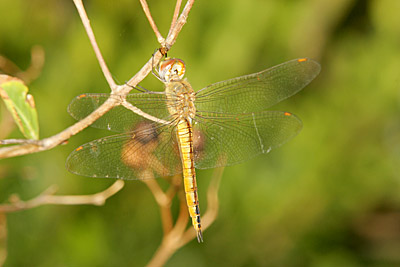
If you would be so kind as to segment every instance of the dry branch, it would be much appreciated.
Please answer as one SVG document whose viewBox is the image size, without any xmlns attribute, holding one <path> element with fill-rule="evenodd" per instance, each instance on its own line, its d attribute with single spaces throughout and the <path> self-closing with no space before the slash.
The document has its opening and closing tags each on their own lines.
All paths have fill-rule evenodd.
<svg viewBox="0 0 400 267">
<path fill-rule="evenodd" d="M 147 2 L 144 0 L 140 0 L 140 2 L 142 6 L 144 12 L 150 24 L 150 25 L 154 32 L 156 36 L 159 43 L 164 43 L 165 39 L 164 38 L 159 31 L 153 18 L 149 9 Z"/>
<path fill-rule="evenodd" d="M 165 41 L 165 44 L 160 44 L 162 45 L 161 50 L 163 51 L 165 50 L 166 52 L 170 50 L 171 46 L 175 43 L 176 39 L 182 28 L 186 22 L 189 13 L 194 3 L 194 0 L 188 0 L 184 8 L 175 25 L 171 25 L 171 28 L 167 37 Z"/>
<path fill-rule="evenodd" d="M 16 64 L 4 56 L 0 55 L 0 70 L 5 73 L 9 75 L 17 77 L 24 81 L 27 85 L 37 78 L 40 74 L 44 65 L 45 57 L 44 49 L 40 46 L 33 46 L 31 50 L 31 61 L 29 67 L 24 71 L 19 68 Z"/>
<path fill-rule="evenodd" d="M 99 62 L 99 64 L 106 79 L 112 91 L 116 88 L 117 85 L 113 79 L 111 74 L 100 51 L 99 47 L 95 38 L 95 36 L 92 29 L 90 25 L 90 22 L 87 16 L 85 9 L 83 5 L 82 0 L 73 0 L 76 7 L 80 16 L 85 29 L 91 43 L 93 49 Z"/>
<path fill-rule="evenodd" d="M 148 61 L 137 74 L 132 77 L 125 85 L 116 85 L 100 51 L 96 41 L 83 5 L 81 0 L 73 0 L 76 6 L 100 65 L 104 75 L 111 89 L 112 93 L 117 95 L 126 96 L 130 91 L 135 86 L 149 74 L 152 68 L 153 64 L 158 64 L 162 57 L 164 52 L 168 51 L 175 42 L 178 35 L 186 21 L 189 12 L 193 4 L 194 0 L 189 0 L 178 19 L 174 27 L 170 29 L 170 33 L 165 41 L 160 44 L 162 53 L 158 51 Z M 65 142 L 72 136 L 83 130 L 114 107 L 121 104 L 121 101 L 118 101 L 117 98 L 111 97 L 98 108 L 85 118 L 57 134 L 51 137 L 36 141 L 34 144 L 23 144 L 0 148 L 0 158 L 6 158 L 29 154 L 42 151 L 48 150 Z"/>
<path fill-rule="evenodd" d="M 57 190 L 56 186 L 52 186 L 48 188 L 38 196 L 30 200 L 26 201 L 21 201 L 18 197 L 14 195 L 10 200 L 10 204 L 4 204 L 0 205 L 0 214 L 3 213 L 13 212 L 32 208 L 44 205 L 48 205 L 52 204 L 57 205 L 95 205 L 99 206 L 104 204 L 106 200 L 121 190 L 124 186 L 124 180 L 118 180 L 104 191 L 95 194 L 89 195 L 54 195 Z"/>
<path fill-rule="evenodd" d="M 3 266 L 7 257 L 7 225 L 6 216 L 4 213 L 0 213 L 0 266 Z"/>
<path fill-rule="evenodd" d="M 163 239 L 159 247 L 148 264 L 148 267 L 164 265 L 171 256 L 180 248 L 192 240 L 196 238 L 196 233 L 191 225 L 187 229 L 188 217 L 189 219 L 186 202 L 183 190 L 179 191 L 180 208 L 178 217 L 176 222 L 172 229 L 168 233 L 164 233 Z M 219 204 L 218 197 L 218 191 L 224 168 L 219 168 L 215 170 L 207 192 L 207 209 L 202 219 L 202 229 L 205 230 L 213 223 L 217 216 Z M 162 221 L 166 218 L 162 217 Z M 157 198 L 156 194 L 154 198 Z"/>
<path fill-rule="evenodd" d="M 171 23 L 170 30 L 168 33 L 168 37 L 171 33 L 171 30 L 174 28 L 179 15 L 180 7 L 181 9 L 182 0 L 177 0 L 173 16 Z"/>
</svg>

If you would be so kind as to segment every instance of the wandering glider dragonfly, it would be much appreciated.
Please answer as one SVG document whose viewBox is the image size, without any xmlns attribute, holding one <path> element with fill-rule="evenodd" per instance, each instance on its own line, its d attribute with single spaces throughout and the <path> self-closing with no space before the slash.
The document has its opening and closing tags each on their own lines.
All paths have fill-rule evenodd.
<svg viewBox="0 0 400 267">
<path fill-rule="evenodd" d="M 68 107 L 69 113 L 77 120 L 84 118 L 96 109 L 110 97 L 117 98 L 119 104 L 95 122 L 92 126 L 117 132 L 118 134 L 95 140 L 78 147 L 69 156 L 66 163 L 67 169 L 73 173 L 84 176 L 126 179 L 144 179 L 168 176 L 183 172 L 184 186 L 189 213 L 199 242 L 203 241 L 196 181 L 195 169 L 205 169 L 238 164 L 257 155 L 270 152 L 274 148 L 280 146 L 299 133 L 302 127 L 301 120 L 290 112 L 270 111 L 266 109 L 298 92 L 313 80 L 320 73 L 320 64 L 310 59 L 304 58 L 292 60 L 260 72 L 222 81 L 208 86 L 195 92 L 184 77 L 185 69 L 184 63 L 181 59 L 167 58 L 160 63 L 157 76 L 165 85 L 165 92 L 143 91 L 125 96 L 105 94 L 83 94 L 75 98 Z"/>
</svg>

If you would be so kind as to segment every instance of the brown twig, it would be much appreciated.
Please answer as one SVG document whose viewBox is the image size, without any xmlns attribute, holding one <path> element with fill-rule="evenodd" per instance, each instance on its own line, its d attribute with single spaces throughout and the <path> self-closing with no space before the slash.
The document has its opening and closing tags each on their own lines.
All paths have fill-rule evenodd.
<svg viewBox="0 0 400 267">
<path fill-rule="evenodd" d="M 50 187 L 36 197 L 32 199 L 27 201 L 23 201 L 14 195 L 11 199 L 9 204 L 4 204 L 0 205 L 0 214 L 2 213 L 13 212 L 32 208 L 44 205 L 48 205 L 52 204 L 59 205 L 95 205 L 99 206 L 104 204 L 106 200 L 121 190 L 124 186 L 124 180 L 116 180 L 110 187 L 103 191 L 95 194 L 89 195 L 65 195 L 61 196 L 54 195 L 57 189 L 54 185 Z"/>
<path fill-rule="evenodd" d="M 6 216 L 4 213 L 0 213 L 0 266 L 3 266 L 7 257 L 7 225 Z"/>
<path fill-rule="evenodd" d="M 33 46 L 31 50 L 31 61 L 29 67 L 24 71 L 19 68 L 15 63 L 5 57 L 0 55 L 0 68 L 3 72 L 8 74 L 19 78 L 28 84 L 37 78 L 40 74 L 44 65 L 45 55 L 43 48 L 40 46 Z"/>
<path fill-rule="evenodd" d="M 165 193 L 163 191 L 155 179 L 146 179 L 142 180 L 147 186 L 153 195 L 160 209 L 161 216 L 162 220 L 162 225 L 164 234 L 169 232 L 172 228 L 173 224 L 172 214 L 170 209 L 171 205 L 172 198 L 171 198 Z"/>
<path fill-rule="evenodd" d="M 76 7 L 80 16 L 85 29 L 97 58 L 100 66 L 105 77 L 111 89 L 114 90 L 117 86 L 114 80 L 113 79 L 111 74 L 100 51 L 99 47 L 96 41 L 95 36 L 92 29 L 90 25 L 90 22 L 87 16 L 85 9 L 83 5 L 82 0 L 73 0 Z"/>
<path fill-rule="evenodd" d="M 167 51 L 169 51 L 172 45 L 175 43 L 177 36 L 180 32 L 183 26 L 186 22 L 188 15 L 194 3 L 194 0 L 188 0 L 181 14 L 172 29 L 170 29 L 169 33 L 165 41 L 165 44 L 160 44 L 162 45 L 162 49 L 164 49 Z"/>
<path fill-rule="evenodd" d="M 159 43 L 164 43 L 165 39 L 164 38 L 159 31 L 153 18 L 150 11 L 147 3 L 146 0 L 140 0 L 143 10 L 150 24 L 150 25 L 154 32 L 156 36 Z"/>
<path fill-rule="evenodd" d="M 149 267 L 164 265 L 171 256 L 180 248 L 192 240 L 196 238 L 196 234 L 191 225 L 187 230 L 188 214 L 186 200 L 182 189 L 179 191 L 180 207 L 180 211 L 176 222 L 171 231 L 164 235 L 161 244 L 147 265 Z M 215 170 L 207 192 L 208 206 L 202 220 L 202 227 L 203 231 L 209 227 L 217 217 L 219 204 L 218 197 L 218 191 L 223 172 L 223 167 Z"/>
<path fill-rule="evenodd" d="M 153 64 L 157 65 L 161 59 L 162 59 L 163 55 L 160 51 L 157 51 L 137 73 L 127 82 L 125 86 L 121 86 L 119 91 L 115 93 L 117 94 L 126 95 L 127 93 L 141 81 L 150 73 L 153 68 Z"/>
<path fill-rule="evenodd" d="M 177 221 L 175 225 L 168 234 L 164 235 L 161 244 L 147 265 L 147 267 L 163 266 L 167 261 L 175 252 L 175 251 L 181 247 L 178 245 L 186 228 L 188 220 L 188 215 L 187 206 L 184 198 L 181 193 L 180 200 L 180 206 L 179 213 Z M 194 229 L 191 229 L 193 232 L 194 234 Z"/>
<path fill-rule="evenodd" d="M 14 62 L 5 57 L 1 55 L 0 56 L 0 70 L 4 72 L 5 73 L 11 74 L 15 74 L 22 71 Z"/>
<path fill-rule="evenodd" d="M 21 79 L 27 84 L 31 83 L 34 80 L 39 77 L 43 68 L 45 60 L 45 54 L 44 49 L 40 46 L 33 46 L 31 50 L 31 62 L 29 67 L 24 71 L 16 75 Z"/>
<path fill-rule="evenodd" d="M 177 0 L 173 16 L 171 23 L 170 29 L 168 33 L 169 36 L 171 32 L 173 28 L 174 28 L 179 15 L 180 7 L 181 9 L 182 0 Z"/>
<path fill-rule="evenodd" d="M 4 145 L 17 144 L 38 144 L 38 140 L 30 139 L 2 139 L 4 140 L 0 140 L 0 145 Z"/>
</svg>

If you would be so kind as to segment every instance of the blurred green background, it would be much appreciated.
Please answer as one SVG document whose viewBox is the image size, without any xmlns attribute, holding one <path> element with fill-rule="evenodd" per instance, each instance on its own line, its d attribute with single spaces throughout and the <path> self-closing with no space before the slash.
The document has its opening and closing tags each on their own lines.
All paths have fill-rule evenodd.
<svg viewBox="0 0 400 267">
<path fill-rule="evenodd" d="M 219 193 L 220 211 L 217 220 L 204 234 L 205 244 L 193 241 L 173 255 L 166 266 L 252 266 L 400 266 L 400 186 L 399 182 L 400 146 L 400 1 L 396 0 L 252 0 L 196 1 L 180 36 L 168 56 L 183 58 L 187 65 L 186 75 L 194 88 L 199 89 L 214 82 L 262 70 L 294 58 L 311 57 L 322 64 L 321 74 L 303 91 L 273 109 L 295 112 L 303 121 L 304 128 L 298 136 L 282 147 L 243 164 L 226 168 L 223 176 Z M 8 255 L 5 266 L 143 266 L 151 257 L 161 241 L 162 233 L 158 207 L 146 186 L 139 181 L 129 181 L 121 192 L 109 199 L 105 206 L 44 206 L 7 215 Z M 58 0 L 0 0 L 0 53 L 24 69 L 29 66 L 31 46 L 40 45 L 45 50 L 46 60 L 41 76 L 29 85 L 38 109 L 41 138 L 52 136 L 75 122 L 65 110 L 72 98 L 80 93 L 109 91 L 72 1 Z M 139 70 L 159 45 L 141 9 L 139 1 L 129 0 L 111 1 L 84 1 L 100 47 L 111 71 L 118 82 L 123 83 Z M 54 183 L 60 187 L 59 194 L 90 194 L 103 190 L 114 181 L 106 179 L 92 179 L 71 174 L 63 167 L 68 154 L 79 145 L 109 133 L 105 131 L 89 128 L 71 138 L 69 144 L 44 152 L 0 161 L 0 201 L 5 202 L 11 194 L 16 193 L 24 199 L 32 198 Z M 161 32 L 166 35 L 174 7 L 174 1 L 149 0 L 149 6 Z M 197 171 L 202 212 L 207 209 L 206 192 L 212 171 Z M 152 90 L 162 90 L 162 84 L 150 74 L 141 85 Z M 16 129 L 6 138 L 23 138 Z M 1 102 L 2 117 L 7 112 Z"/>
</svg>

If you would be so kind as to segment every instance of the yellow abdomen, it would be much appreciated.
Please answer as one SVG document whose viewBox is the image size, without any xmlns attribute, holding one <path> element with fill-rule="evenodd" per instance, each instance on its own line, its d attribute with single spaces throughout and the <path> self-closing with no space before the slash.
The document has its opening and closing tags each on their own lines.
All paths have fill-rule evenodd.
<svg viewBox="0 0 400 267">
<path fill-rule="evenodd" d="M 179 145 L 180 154 L 182 161 L 182 165 L 184 182 L 184 186 L 189 213 L 192 220 L 193 227 L 196 231 L 198 241 L 201 242 L 204 240 L 202 238 L 200 212 L 197 191 L 197 187 L 195 170 L 194 165 L 193 138 L 192 125 L 189 119 L 183 119 L 178 122 L 177 127 L 177 137 Z"/>
</svg>

